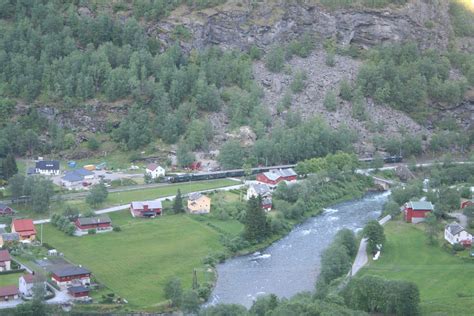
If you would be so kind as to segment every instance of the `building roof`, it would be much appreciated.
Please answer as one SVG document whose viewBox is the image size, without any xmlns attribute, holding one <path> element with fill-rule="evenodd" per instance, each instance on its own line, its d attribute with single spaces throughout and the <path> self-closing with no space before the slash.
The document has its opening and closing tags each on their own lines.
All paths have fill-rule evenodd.
<svg viewBox="0 0 474 316">
<path fill-rule="evenodd" d="M 60 161 L 54 160 L 49 161 L 47 160 L 42 160 L 37 162 L 36 163 L 36 168 L 42 170 L 59 170 L 60 163 L 58 162 Z"/>
<path fill-rule="evenodd" d="M 82 267 L 69 264 L 68 265 L 64 265 L 53 267 L 51 270 L 52 273 L 59 277 L 76 276 L 74 275 L 90 274 L 91 272 L 87 269 L 83 267 Z"/>
<path fill-rule="evenodd" d="M 162 208 L 162 204 L 161 201 L 157 200 L 153 200 L 155 201 L 139 201 L 133 202 L 131 203 L 132 209 L 144 209 L 145 204 L 148 208 L 153 209 L 160 209 Z"/>
<path fill-rule="evenodd" d="M 17 233 L 5 233 L 1 235 L 4 242 L 7 241 L 19 241 L 19 234 Z"/>
<path fill-rule="evenodd" d="M 0 204 L 0 209 L 1 209 L 12 208 L 7 205 L 8 204 L 0 203 Z"/>
<path fill-rule="evenodd" d="M 73 294 L 85 292 L 89 292 L 90 290 L 90 289 L 82 285 L 78 285 L 80 286 L 73 286 L 68 288 L 68 292 Z"/>
<path fill-rule="evenodd" d="M 195 193 L 190 193 L 188 196 L 188 200 L 190 201 L 194 201 L 198 200 L 203 197 L 207 197 L 198 192 L 193 192 Z"/>
<path fill-rule="evenodd" d="M 451 222 L 453 223 L 446 225 L 445 229 L 449 231 L 452 235 L 456 235 L 465 230 L 462 226 L 455 222 Z"/>
<path fill-rule="evenodd" d="M 10 296 L 17 295 L 19 291 L 17 286 L 15 285 L 8 285 L 10 286 L 0 287 L 0 297 Z"/>
<path fill-rule="evenodd" d="M 161 168 L 160 166 L 154 163 L 151 163 L 147 165 L 146 169 L 153 171 L 157 169 L 157 168 Z"/>
<path fill-rule="evenodd" d="M 79 174 L 74 171 L 69 171 L 61 178 L 63 181 L 72 182 L 81 182 L 84 178 L 83 176 Z"/>
<path fill-rule="evenodd" d="M 289 169 L 279 169 L 279 173 L 280 171 L 281 176 L 286 177 L 297 176 L 297 173 L 291 168 L 287 168 Z"/>
<path fill-rule="evenodd" d="M 91 171 L 83 168 L 81 168 L 71 171 L 80 176 L 86 177 L 84 176 L 89 176 L 94 175 L 94 172 Z"/>
<path fill-rule="evenodd" d="M 21 276 L 25 281 L 28 284 L 36 283 L 40 281 L 38 279 L 35 275 L 31 274 L 25 274 Z"/>
<path fill-rule="evenodd" d="M 271 198 L 266 198 L 262 199 L 262 200 L 261 204 L 265 206 L 268 205 L 272 205 L 272 198 L 270 197 Z"/>
<path fill-rule="evenodd" d="M 106 215 L 101 215 L 103 216 L 91 217 L 82 217 L 77 219 L 79 223 L 79 225 L 89 225 L 103 223 L 111 223 L 111 219 Z"/>
<path fill-rule="evenodd" d="M 270 180 L 274 181 L 278 180 L 281 176 L 279 172 L 275 171 L 271 171 L 263 173 L 264 176 Z"/>
<path fill-rule="evenodd" d="M 15 231 L 19 233 L 25 231 L 35 231 L 35 228 L 32 219 L 14 219 L 12 223 L 12 228 L 13 226 L 15 227 Z"/>
<path fill-rule="evenodd" d="M 262 195 L 262 196 L 266 194 L 270 193 L 270 189 L 268 185 L 261 183 L 257 183 L 255 184 L 251 184 L 250 186 L 258 195 Z"/>
<path fill-rule="evenodd" d="M 0 262 L 10 261 L 11 259 L 10 255 L 8 250 L 0 250 Z"/>
<path fill-rule="evenodd" d="M 408 207 L 413 209 L 414 210 L 433 210 L 434 208 L 431 202 L 427 201 L 411 201 L 409 202 L 408 203 Z"/>
</svg>

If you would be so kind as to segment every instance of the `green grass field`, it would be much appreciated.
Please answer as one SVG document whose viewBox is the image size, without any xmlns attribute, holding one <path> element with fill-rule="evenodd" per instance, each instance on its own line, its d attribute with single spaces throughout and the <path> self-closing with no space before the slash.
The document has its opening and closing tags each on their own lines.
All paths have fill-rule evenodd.
<svg viewBox="0 0 474 316">
<path fill-rule="evenodd" d="M 0 287 L 11 285 L 17 285 L 18 287 L 19 282 L 19 278 L 23 273 L 22 272 L 18 273 L 6 274 L 0 275 Z"/>
<path fill-rule="evenodd" d="M 123 231 L 79 237 L 69 237 L 50 225 L 44 225 L 44 241 L 63 252 L 68 259 L 77 264 L 81 264 L 90 269 L 98 280 L 119 296 L 126 298 L 130 304 L 130 308 L 149 308 L 164 301 L 163 287 L 168 279 L 173 276 L 180 276 L 185 288 L 190 288 L 192 281 L 192 270 L 197 268 L 203 271 L 202 258 L 211 252 L 222 249 L 217 232 L 205 224 L 192 219 L 187 215 L 171 215 L 149 219 L 133 219 L 127 211 L 109 214 L 113 222 L 121 226 Z M 199 281 L 206 281 L 201 278 Z"/>
<path fill-rule="evenodd" d="M 218 179 L 220 180 L 215 180 L 195 182 L 184 183 L 168 185 L 161 187 L 139 190 L 110 193 L 105 203 L 103 204 L 112 205 L 118 205 L 135 201 L 153 199 L 163 197 L 176 195 L 178 188 L 180 188 L 182 194 L 190 193 L 190 192 L 213 189 L 227 186 L 238 185 L 239 183 L 235 181 L 226 179 Z"/>
<path fill-rule="evenodd" d="M 474 308 L 474 261 L 466 262 L 448 253 L 439 246 L 428 246 L 422 226 L 415 226 L 397 221 L 388 223 L 385 229 L 387 240 L 384 252 L 378 261 L 372 263 L 361 271 L 361 275 L 367 274 L 378 275 L 390 279 L 408 280 L 416 283 L 419 287 L 421 298 L 421 309 L 423 315 L 472 315 Z"/>
</svg>

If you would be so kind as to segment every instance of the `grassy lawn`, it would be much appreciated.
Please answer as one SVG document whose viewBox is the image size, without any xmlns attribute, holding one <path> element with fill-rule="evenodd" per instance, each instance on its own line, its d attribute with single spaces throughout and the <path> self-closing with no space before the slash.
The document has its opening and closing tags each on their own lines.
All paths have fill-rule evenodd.
<svg viewBox="0 0 474 316">
<path fill-rule="evenodd" d="M 19 282 L 19 278 L 23 273 L 19 272 L 21 273 L 16 273 L 0 275 L 0 287 L 11 285 L 17 285 L 18 287 Z"/>
<path fill-rule="evenodd" d="M 155 199 L 163 197 L 176 195 L 178 188 L 181 189 L 181 193 L 184 194 L 197 191 L 213 189 L 227 186 L 238 185 L 239 183 L 235 181 L 226 179 L 218 179 L 220 180 L 215 180 L 174 184 L 161 187 L 139 190 L 109 193 L 107 200 L 104 204 L 109 205 L 117 205 L 143 200 Z"/>
<path fill-rule="evenodd" d="M 474 262 L 466 262 L 448 253 L 439 246 L 428 246 L 422 226 L 416 226 L 400 222 L 390 222 L 385 228 L 387 240 L 384 253 L 378 261 L 372 263 L 361 271 L 361 275 L 367 274 L 378 275 L 390 279 L 410 280 L 418 285 L 421 296 L 421 310 L 424 315 L 431 315 L 435 313 L 439 315 L 470 315 L 474 309 L 474 283 L 472 277 L 474 273 Z"/>
<path fill-rule="evenodd" d="M 209 252 L 222 249 L 217 232 L 206 224 L 191 219 L 186 215 L 167 215 L 153 219 L 133 219 L 127 211 L 110 213 L 113 223 L 121 225 L 122 231 L 81 237 L 69 237 L 49 225 L 44 225 L 44 241 L 55 247 L 74 263 L 83 265 L 92 270 L 95 277 L 117 295 L 125 298 L 130 302 L 129 308 L 149 308 L 164 301 L 163 287 L 168 279 L 173 276 L 180 276 L 185 288 L 191 288 L 193 268 L 198 268 L 201 272 L 203 267 L 202 260 Z M 207 281 L 200 278 L 200 282 Z"/>
</svg>

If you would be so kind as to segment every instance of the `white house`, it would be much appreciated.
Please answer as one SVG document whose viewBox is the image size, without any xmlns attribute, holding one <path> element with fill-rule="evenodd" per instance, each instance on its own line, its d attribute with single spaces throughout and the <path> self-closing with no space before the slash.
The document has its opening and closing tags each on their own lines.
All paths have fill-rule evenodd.
<svg viewBox="0 0 474 316">
<path fill-rule="evenodd" d="M 270 188 L 267 184 L 261 183 L 254 183 L 256 184 L 251 184 L 247 190 L 246 198 L 247 200 L 251 198 L 252 197 L 256 197 L 259 195 L 263 197 L 261 198 L 266 198 L 271 197 L 271 192 Z"/>
<path fill-rule="evenodd" d="M 46 160 L 41 160 L 36 162 L 35 168 L 35 172 L 39 174 L 50 176 L 53 175 L 59 175 L 60 173 L 60 165 L 59 161 L 55 160 L 48 161 Z"/>
<path fill-rule="evenodd" d="M 465 230 L 462 226 L 455 222 L 452 223 L 445 226 L 444 237 L 449 243 L 453 245 L 458 243 L 460 244 L 467 245 L 471 245 L 472 241 L 472 235 Z"/>
<path fill-rule="evenodd" d="M 158 165 L 154 163 L 151 163 L 147 165 L 145 172 L 148 175 L 153 179 L 154 179 L 165 176 L 165 169 Z"/>
<path fill-rule="evenodd" d="M 39 284 L 43 283 L 43 286 L 47 287 L 46 286 L 44 282 L 40 280 L 37 276 L 30 274 L 26 274 L 19 277 L 19 292 L 23 295 L 29 297 L 33 295 L 33 289 L 36 284 Z"/>
</svg>

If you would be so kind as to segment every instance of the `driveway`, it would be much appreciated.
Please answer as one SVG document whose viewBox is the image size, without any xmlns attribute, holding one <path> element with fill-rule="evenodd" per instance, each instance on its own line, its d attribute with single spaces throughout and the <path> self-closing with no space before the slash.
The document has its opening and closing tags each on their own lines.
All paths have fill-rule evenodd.
<svg viewBox="0 0 474 316">
<path fill-rule="evenodd" d="M 20 304 L 24 303 L 24 301 L 20 299 L 15 299 L 17 300 L 13 300 L 5 302 L 0 302 L 0 309 L 14 308 L 15 307 Z"/>
<path fill-rule="evenodd" d="M 354 276 L 362 267 L 366 265 L 368 261 L 367 250 L 367 238 L 363 238 L 360 243 L 359 249 L 353 264 L 350 272 L 348 273 L 352 276 Z M 382 225 L 383 225 L 388 222 L 391 218 L 391 217 L 392 216 L 388 215 L 378 221 Z"/>
<path fill-rule="evenodd" d="M 458 220 L 460 225 L 466 228 L 467 226 L 468 228 L 468 219 L 463 213 L 459 212 L 455 212 L 450 214 Z"/>
</svg>

